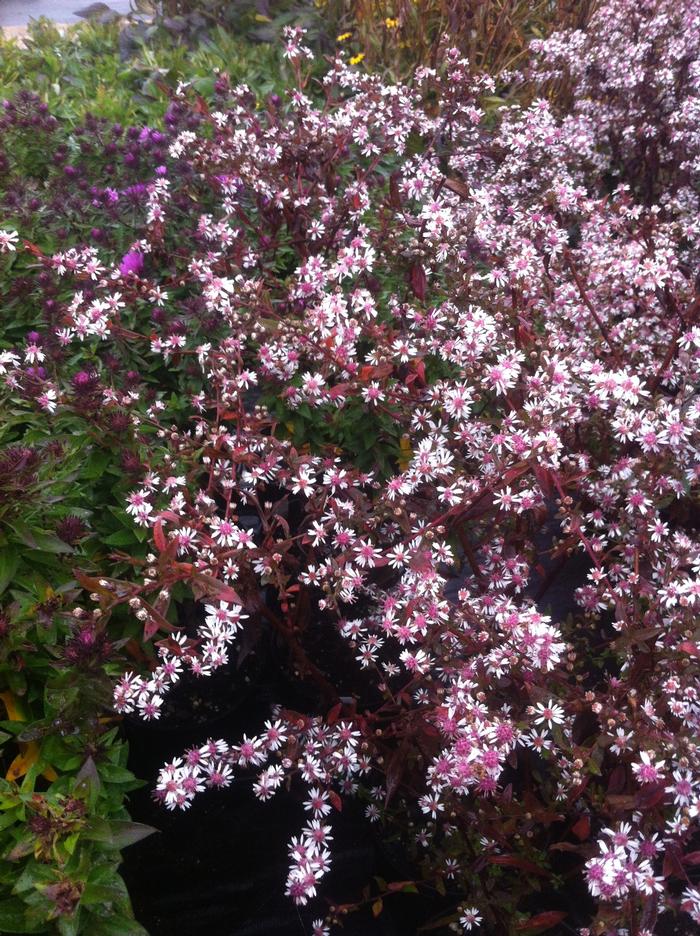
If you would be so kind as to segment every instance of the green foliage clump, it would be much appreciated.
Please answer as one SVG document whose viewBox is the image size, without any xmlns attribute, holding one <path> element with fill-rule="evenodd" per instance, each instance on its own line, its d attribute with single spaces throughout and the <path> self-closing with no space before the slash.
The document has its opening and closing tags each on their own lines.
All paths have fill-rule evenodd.
<svg viewBox="0 0 700 936">
<path fill-rule="evenodd" d="M 4 386 L 0 398 L 0 932 L 103 936 L 139 936 L 145 932 L 133 917 L 126 888 L 118 872 L 122 848 L 154 830 L 129 821 L 127 794 L 142 784 L 127 767 L 128 749 L 110 712 L 116 658 L 143 627 L 135 618 L 101 600 L 95 610 L 84 609 L 101 589 L 98 571 L 107 561 L 115 575 L 127 569 L 120 555 L 141 562 L 146 554 L 145 532 L 134 526 L 124 509 L 125 495 L 144 466 L 144 442 L 150 429 L 135 433 L 118 412 L 110 424 L 91 423 L 90 411 L 104 383 L 104 361 L 81 358 L 74 389 L 79 408 L 48 421 L 32 411 L 22 393 Z M 266 44 L 251 45 L 216 27 L 192 47 L 160 27 L 140 39 L 116 25 L 86 23 L 63 32 L 43 19 L 31 25 L 24 42 L 0 38 L 0 227 L 16 225 L 43 255 L 92 241 L 113 258 L 126 250 L 134 235 L 135 212 L 127 205 L 106 216 L 104 191 L 137 187 L 166 153 L 165 142 L 144 147 L 138 138 L 145 129 L 162 126 L 170 96 L 180 82 L 188 82 L 204 104 L 212 101 L 219 72 L 253 85 L 262 96 L 281 85 L 278 53 Z M 70 291 L 37 291 L 33 255 L 20 251 L 0 258 L 1 352 L 18 348 L 35 329 L 43 334 Z M 167 376 L 150 368 L 137 352 L 129 362 L 147 401 L 164 388 L 169 418 L 178 421 L 178 399 L 168 393 Z M 79 365 L 66 355 L 61 364 L 74 372 Z M 39 350 L 36 367 L 52 367 Z"/>
</svg>

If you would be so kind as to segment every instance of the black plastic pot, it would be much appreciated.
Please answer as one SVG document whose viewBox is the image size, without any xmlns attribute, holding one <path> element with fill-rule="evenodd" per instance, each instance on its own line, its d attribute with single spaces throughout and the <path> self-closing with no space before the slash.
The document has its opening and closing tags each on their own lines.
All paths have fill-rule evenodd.
<svg viewBox="0 0 700 936">
<path fill-rule="evenodd" d="M 287 842 L 307 820 L 299 797 L 282 791 L 266 805 L 255 801 L 249 779 L 239 779 L 228 790 L 202 793 L 187 812 L 171 813 L 152 801 L 150 791 L 160 766 L 182 750 L 211 736 L 233 739 L 258 727 L 269 713 L 272 699 L 287 701 L 297 693 L 269 674 L 237 705 L 232 705 L 230 696 L 222 702 L 220 712 L 204 726 L 185 721 L 154 726 L 133 721 L 126 725 L 131 768 L 150 785 L 130 796 L 130 810 L 134 820 L 155 826 L 160 832 L 125 851 L 123 870 L 137 918 L 153 936 L 300 936 L 311 932 L 310 920 L 323 916 L 330 901 L 341 903 L 356 899 L 374 874 L 393 881 L 402 877 L 385 852 L 377 848 L 372 829 L 364 820 L 360 804 L 346 803 L 342 812 L 333 814 L 333 869 L 321 884 L 321 898 L 309 908 L 296 908 L 283 893 L 287 870 Z M 418 925 L 413 898 L 403 896 L 387 902 L 381 916 L 376 920 L 369 910 L 349 916 L 343 931 L 346 936 L 410 936 Z M 423 907 L 420 920 L 428 919 L 430 907 Z"/>
</svg>

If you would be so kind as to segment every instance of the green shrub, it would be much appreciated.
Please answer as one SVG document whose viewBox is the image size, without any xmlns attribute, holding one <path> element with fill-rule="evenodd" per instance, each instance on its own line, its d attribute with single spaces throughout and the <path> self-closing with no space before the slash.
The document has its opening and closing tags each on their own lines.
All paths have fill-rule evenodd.
<svg viewBox="0 0 700 936">
<path fill-rule="evenodd" d="M 22 389 L 3 386 L 0 395 L 0 779 L 0 910 L 0 932 L 137 936 L 145 931 L 134 921 L 126 889 L 118 873 L 120 849 L 153 830 L 129 821 L 125 797 L 141 784 L 127 768 L 127 750 L 109 713 L 117 654 L 144 628 L 134 616 L 106 607 L 84 610 L 87 596 L 99 587 L 101 568 L 121 575 L 128 569 L 118 556 L 146 557 L 146 532 L 136 529 L 124 510 L 125 496 L 143 465 L 143 444 L 149 429 L 136 432 L 128 421 L 92 419 L 103 386 L 105 362 L 60 356 L 62 366 L 73 376 L 74 407 L 49 419 L 37 415 Z M 279 85 L 279 56 L 266 45 L 251 46 L 216 28 L 191 49 L 163 30 L 154 30 L 148 39 L 126 41 L 116 25 L 83 24 L 63 34 L 45 20 L 32 25 L 24 45 L 0 39 L 0 227 L 17 225 L 38 250 L 50 254 L 72 245 L 95 243 L 115 256 L 126 251 L 135 235 L 135 213 L 127 199 L 109 214 L 103 194 L 110 186 L 123 191 L 151 177 L 165 150 L 156 136 L 140 142 L 138 136 L 163 123 L 170 92 L 185 80 L 204 102 L 213 100 L 217 73 L 225 71 L 269 94 Z M 28 333 L 45 334 L 72 290 L 53 285 L 44 293 L 31 251 L 0 256 L 0 290 L 3 319 L 0 353 L 25 345 Z M 158 386 L 165 396 L 174 379 L 137 357 L 130 361 L 148 404 Z M 177 403 L 170 401 L 168 417 L 178 420 Z M 36 368 L 58 366 L 38 356 Z"/>
</svg>

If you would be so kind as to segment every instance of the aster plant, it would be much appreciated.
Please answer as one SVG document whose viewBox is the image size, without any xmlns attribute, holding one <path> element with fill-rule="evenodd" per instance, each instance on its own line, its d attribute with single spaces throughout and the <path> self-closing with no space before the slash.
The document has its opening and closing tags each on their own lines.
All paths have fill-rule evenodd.
<svg viewBox="0 0 700 936">
<path fill-rule="evenodd" d="M 246 776 L 260 801 L 296 790 L 304 816 L 291 843 L 286 893 L 299 906 L 318 899 L 333 858 L 333 818 L 349 796 L 361 799 L 368 823 L 401 836 L 414 857 L 415 880 L 389 883 L 372 904 L 405 889 L 437 888 L 454 907 L 440 923 L 459 931 L 536 932 L 562 924 L 567 911 L 527 903 L 534 888 L 551 896 L 573 875 L 591 898 L 583 934 L 649 934 L 673 912 L 686 928 L 700 921 L 698 817 L 700 805 L 697 503 L 700 443 L 697 194 L 700 4 L 609 0 L 584 32 L 565 31 L 535 45 L 527 72 L 509 77 L 534 99 L 486 114 L 483 101 L 495 87 L 454 50 L 445 51 L 439 67 L 418 69 L 412 86 L 390 84 L 336 59 L 317 87 L 309 79 L 310 52 L 299 29 L 286 30 L 286 54 L 294 79 L 287 99 L 258 102 L 248 86 L 229 87 L 222 75 L 215 110 L 182 86 L 171 106 L 197 120 L 169 132 L 167 157 L 141 191 L 139 225 L 125 255 L 111 257 L 81 245 L 50 254 L 28 241 L 23 245 L 59 295 L 53 328 L 0 356 L 9 389 L 54 420 L 64 410 L 79 414 L 84 393 L 105 424 L 121 415 L 136 458 L 125 508 L 149 551 L 115 553 L 102 576 L 80 578 L 102 620 L 127 607 L 155 649 L 149 666 L 124 672 L 115 688 L 115 710 L 154 721 L 183 674 L 203 679 L 233 659 L 243 636 L 266 630 L 285 648 L 285 664 L 316 693 L 314 711 L 292 711 L 282 700 L 240 739 L 206 738 L 162 767 L 154 793 L 167 809 L 187 809 L 195 797 Z M 124 361 L 150 361 L 163 386 L 140 387 L 105 365 L 114 352 Z M 180 627 L 173 610 L 184 591 L 201 606 L 196 626 Z M 332 905 L 313 926 L 325 934 L 352 905 Z M 343 673 L 330 673 L 317 647 L 351 659 Z M 9 229 L 0 240 L 8 254 L 23 244 Z M 82 654 L 82 630 L 68 649 Z"/>
</svg>

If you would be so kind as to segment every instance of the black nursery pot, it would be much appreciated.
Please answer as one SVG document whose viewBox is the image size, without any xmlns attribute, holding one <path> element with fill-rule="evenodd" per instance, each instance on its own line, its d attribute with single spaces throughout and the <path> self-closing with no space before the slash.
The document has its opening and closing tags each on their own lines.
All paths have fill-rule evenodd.
<svg viewBox="0 0 700 936">
<path fill-rule="evenodd" d="M 329 905 L 356 901 L 374 874 L 388 880 L 406 879 L 405 867 L 399 867 L 377 839 L 374 829 L 364 818 L 361 803 L 346 799 L 342 810 L 329 817 L 333 828 L 332 869 L 319 886 L 319 899 L 299 909 L 283 894 L 288 869 L 287 843 L 307 822 L 301 787 L 289 793 L 282 790 L 268 803 L 259 803 L 252 794 L 252 776 L 238 776 L 227 790 L 202 792 L 187 811 L 171 812 L 153 801 L 151 792 L 162 764 L 210 738 L 223 738 L 232 743 L 260 730 L 276 702 L 304 712 L 324 712 L 316 687 L 293 676 L 285 650 L 263 622 L 252 648 L 242 648 L 244 655 L 207 679 L 187 676 L 166 696 L 161 719 L 149 723 L 130 716 L 123 725 L 130 749 L 129 767 L 146 782 L 145 788 L 130 794 L 129 809 L 133 819 L 153 826 L 160 831 L 125 851 L 122 872 L 129 889 L 136 917 L 152 936 L 296 936 L 311 933 L 311 921 L 325 915 Z M 345 936 L 411 936 L 435 909 L 426 904 L 416 916 L 417 904 L 426 902 L 412 895 L 399 895 L 386 902 L 383 914 L 375 920 L 369 909 L 348 916 L 343 929 Z M 350 650 L 340 638 L 326 647 L 321 665 L 332 677 L 348 668 Z M 322 641 L 318 633 L 309 634 L 312 645 Z"/>
</svg>

